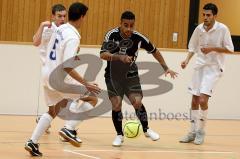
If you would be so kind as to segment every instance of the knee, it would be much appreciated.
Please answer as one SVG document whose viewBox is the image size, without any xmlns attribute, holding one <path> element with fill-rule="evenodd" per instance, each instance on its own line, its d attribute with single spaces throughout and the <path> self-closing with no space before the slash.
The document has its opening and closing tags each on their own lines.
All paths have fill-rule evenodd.
<svg viewBox="0 0 240 159">
<path fill-rule="evenodd" d="M 122 98 L 117 96 L 112 96 L 114 97 L 109 97 L 110 100 L 112 105 L 112 110 L 115 111 L 121 111 L 122 103 Z"/>
<path fill-rule="evenodd" d="M 56 116 L 55 106 L 50 106 L 49 109 L 48 114 L 53 118 L 57 117 Z"/>
<path fill-rule="evenodd" d="M 199 103 L 200 105 L 202 110 L 204 110 L 208 109 L 208 102 L 205 98 L 201 98 L 200 96 Z"/>
<path fill-rule="evenodd" d="M 48 110 L 49 115 L 51 115 L 54 119 L 56 117 L 59 112 L 61 108 L 63 108 L 67 106 L 68 100 L 66 99 L 61 100 L 59 103 L 55 104 L 57 105 L 51 106 L 49 108 L 49 112 Z"/>
<path fill-rule="evenodd" d="M 137 109 L 141 108 L 142 104 L 142 102 L 140 101 L 136 101 L 132 103 L 133 107 L 136 109 Z"/>
<path fill-rule="evenodd" d="M 61 107 L 62 108 L 66 107 L 68 103 L 68 99 L 64 99 L 62 100 L 54 106 L 56 107 L 55 110 L 59 107 L 60 108 Z"/>
<path fill-rule="evenodd" d="M 199 102 L 200 105 L 206 105 L 207 104 L 207 100 L 203 99 L 205 98 L 200 97 Z"/>
<path fill-rule="evenodd" d="M 89 99 L 89 101 L 88 101 L 91 105 L 95 107 L 96 106 L 98 102 L 98 98 L 95 96 L 90 96 Z"/>
<path fill-rule="evenodd" d="M 95 106 L 97 105 L 98 101 L 99 100 L 95 97 L 92 101 L 92 105 Z"/>
<path fill-rule="evenodd" d="M 199 102 L 199 98 L 193 98 L 192 101 L 191 106 L 192 104 L 192 109 L 195 110 L 199 109 L 199 104 L 200 104 Z"/>
<path fill-rule="evenodd" d="M 112 106 L 112 110 L 117 111 L 121 111 L 121 108 L 123 106 L 119 103 L 114 104 Z"/>
<path fill-rule="evenodd" d="M 197 99 L 192 99 L 192 105 L 194 106 L 198 106 L 199 104 L 199 100 Z"/>
</svg>

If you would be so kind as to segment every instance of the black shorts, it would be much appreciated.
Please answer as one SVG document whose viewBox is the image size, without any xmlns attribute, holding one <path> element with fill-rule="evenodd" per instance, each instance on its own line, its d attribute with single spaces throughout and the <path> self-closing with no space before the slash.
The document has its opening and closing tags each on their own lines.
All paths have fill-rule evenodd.
<svg viewBox="0 0 240 159">
<path fill-rule="evenodd" d="M 123 98 L 124 95 L 128 96 L 131 93 L 137 93 L 141 94 L 141 96 L 143 95 L 142 92 L 140 81 L 140 80 L 138 76 L 133 78 L 127 78 L 123 80 L 119 80 L 113 79 L 105 78 L 106 86 L 107 86 L 108 94 L 109 97 L 116 96 L 121 96 Z"/>
</svg>

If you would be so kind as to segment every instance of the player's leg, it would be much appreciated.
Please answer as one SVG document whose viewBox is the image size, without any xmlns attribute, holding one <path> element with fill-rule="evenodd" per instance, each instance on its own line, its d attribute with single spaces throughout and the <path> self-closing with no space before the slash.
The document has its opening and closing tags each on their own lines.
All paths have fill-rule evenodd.
<svg viewBox="0 0 240 159">
<path fill-rule="evenodd" d="M 124 90 L 121 84 L 117 81 L 111 79 L 107 79 L 107 77 L 105 80 L 108 92 L 108 94 L 110 101 L 112 105 L 112 121 L 114 125 L 115 129 L 117 133 L 117 135 L 114 140 L 112 144 L 114 146 L 121 146 L 121 145 L 124 140 L 122 128 L 122 121 L 123 117 L 121 109 L 122 107 L 122 102 L 124 94 Z"/>
<path fill-rule="evenodd" d="M 45 130 L 47 130 L 50 124 L 53 119 L 51 115 L 48 113 L 44 113 L 41 117 L 34 130 L 30 139 L 26 142 L 25 147 L 26 150 L 33 156 L 42 156 L 42 154 L 39 150 L 39 146 L 38 141 L 40 137 L 44 134 Z M 50 106 L 52 107 L 49 107 L 49 111 L 52 108 L 54 108 L 54 106 Z"/>
<path fill-rule="evenodd" d="M 114 146 L 121 146 L 122 142 L 124 141 L 123 137 L 122 124 L 123 117 L 121 109 L 122 105 L 122 97 L 120 96 L 110 96 L 109 98 L 112 104 L 112 121 L 114 125 L 115 129 L 117 133 L 117 135 L 114 140 L 112 144 Z"/>
<path fill-rule="evenodd" d="M 193 94 L 192 99 L 190 113 L 190 129 L 187 135 L 183 136 L 180 140 L 181 143 L 188 143 L 194 141 L 196 136 L 197 126 L 199 115 L 199 98 L 201 97 L 194 95 Z"/>
<path fill-rule="evenodd" d="M 48 112 L 43 114 L 36 126 L 29 141 L 27 141 L 25 145 L 25 149 L 33 156 L 42 156 L 42 154 L 39 150 L 38 141 L 40 138 L 44 133 L 49 126 L 51 122 L 56 116 L 60 108 L 61 107 L 66 105 L 67 104 L 67 100 L 62 98 L 57 92 L 49 89 L 50 88 L 44 87 L 44 94 L 46 102 L 46 103 L 49 107 L 49 111 Z"/>
<path fill-rule="evenodd" d="M 42 154 L 39 150 L 39 146 L 38 141 L 40 138 L 44 133 L 47 129 L 52 121 L 56 116 L 57 112 L 55 108 L 57 107 L 60 107 L 66 105 L 67 101 L 68 100 L 63 100 L 56 104 L 56 107 L 54 106 L 49 106 L 49 110 L 48 112 L 43 114 L 33 132 L 31 138 L 27 141 L 25 145 L 25 149 L 33 156 L 42 156 Z"/>
<path fill-rule="evenodd" d="M 65 123 L 64 127 L 61 130 L 60 128 L 59 134 L 64 140 L 61 141 L 68 141 L 74 146 L 79 147 L 82 142 L 82 141 L 77 135 L 76 127 L 83 121 L 79 119 L 74 119 L 70 120 L 66 120 Z M 77 101 L 70 101 L 70 105 L 69 107 L 70 111 L 75 113 L 86 112 L 90 110 L 96 106 L 97 102 L 97 98 L 94 94 L 90 94 L 90 96 L 85 96 L 79 99 L 81 100 Z"/>
<path fill-rule="evenodd" d="M 46 130 L 45 132 L 46 134 L 50 134 L 50 130 L 51 126 L 50 124 L 49 126 Z M 37 115 L 36 122 L 37 123 L 38 123 L 42 115 L 38 116 Z"/>
<path fill-rule="evenodd" d="M 207 118 L 208 106 L 208 102 L 209 96 L 205 94 L 202 94 L 201 92 L 199 99 L 200 108 L 199 113 L 197 120 L 196 136 L 194 140 L 194 143 L 198 145 L 202 144 L 204 141 L 205 133 L 204 129 L 206 124 Z"/>
<path fill-rule="evenodd" d="M 184 143 L 188 143 L 194 141 L 196 136 L 197 127 L 198 121 L 197 123 L 199 116 L 199 107 L 200 89 L 202 81 L 202 77 L 203 71 L 202 69 L 197 69 L 199 70 L 194 70 L 194 71 L 191 84 L 188 89 L 189 93 L 192 94 L 191 108 L 190 111 L 190 129 L 188 133 L 179 140 L 179 142 Z"/>
<path fill-rule="evenodd" d="M 142 125 L 144 134 L 145 134 L 145 136 L 150 138 L 154 141 L 158 140 L 160 138 L 158 133 L 157 133 L 151 129 L 149 129 L 148 123 L 148 119 L 147 112 L 144 105 L 142 103 L 142 94 L 140 93 L 132 92 L 134 93 L 130 93 L 129 92 L 128 97 L 135 110 L 136 114 Z"/>
<path fill-rule="evenodd" d="M 196 139 L 195 137 L 194 143 L 198 145 L 203 144 L 205 136 L 205 126 L 207 121 L 208 107 L 208 101 L 210 96 L 211 98 L 214 89 L 217 83 L 222 75 L 222 70 L 217 66 L 207 66 L 209 67 L 204 67 L 203 71 L 201 87 L 200 91 L 201 95 L 200 93 L 199 103 L 201 108 L 200 111 L 198 121 L 198 125 L 196 135 Z"/>
<path fill-rule="evenodd" d="M 90 95 L 78 98 L 78 99 L 71 102 L 69 108 L 72 113 L 75 113 L 86 112 L 90 110 L 95 107 L 98 101 L 98 100 L 95 94 L 91 93 L 90 94 Z"/>
<path fill-rule="evenodd" d="M 125 91 L 127 92 L 125 92 L 127 96 L 134 108 L 137 116 L 141 123 L 143 128 L 143 131 L 146 137 L 150 137 L 153 141 L 155 141 L 159 139 L 159 134 L 150 129 L 149 130 L 148 123 L 148 119 L 147 112 L 144 105 L 142 104 L 142 100 L 143 96 L 141 87 L 139 77 L 135 77 L 127 80 L 127 85 L 124 87 L 126 88 Z"/>
</svg>

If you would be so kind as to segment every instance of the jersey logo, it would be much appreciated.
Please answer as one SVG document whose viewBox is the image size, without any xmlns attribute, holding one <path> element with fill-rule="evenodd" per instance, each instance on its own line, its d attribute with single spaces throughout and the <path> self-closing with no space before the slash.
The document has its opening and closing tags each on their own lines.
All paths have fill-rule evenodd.
<svg viewBox="0 0 240 159">
<path fill-rule="evenodd" d="M 104 49 L 110 52 L 112 52 L 118 48 L 119 48 L 119 54 L 121 54 L 125 55 L 127 50 L 128 49 L 132 47 L 133 45 L 133 41 L 130 39 L 124 39 L 120 41 L 120 44 L 119 42 L 111 41 L 105 42 L 103 46 Z"/>
</svg>

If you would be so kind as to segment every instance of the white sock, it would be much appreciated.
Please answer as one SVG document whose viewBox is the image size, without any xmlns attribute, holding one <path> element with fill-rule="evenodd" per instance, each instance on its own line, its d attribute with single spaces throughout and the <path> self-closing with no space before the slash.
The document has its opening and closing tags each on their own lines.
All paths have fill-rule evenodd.
<svg viewBox="0 0 240 159">
<path fill-rule="evenodd" d="M 39 121 L 32 134 L 32 137 L 30 139 L 34 142 L 32 143 L 37 143 L 39 139 L 44 133 L 50 125 L 50 124 L 53 119 L 48 113 L 44 113 L 41 117 Z"/>
<path fill-rule="evenodd" d="M 65 126 L 64 127 L 70 130 L 76 130 L 76 127 L 83 121 L 81 120 L 66 120 L 65 122 Z"/>
<path fill-rule="evenodd" d="M 208 110 L 200 110 L 200 115 L 198 119 L 199 119 L 198 122 L 199 122 L 198 126 L 198 130 L 204 130 L 206 124 L 207 118 Z"/>
<path fill-rule="evenodd" d="M 95 107 L 88 102 L 84 102 L 79 108 L 79 110 L 78 108 L 79 112 L 84 112 L 92 109 L 93 108 Z"/>
<path fill-rule="evenodd" d="M 73 113 L 78 113 L 87 111 L 93 108 L 94 108 L 92 104 L 91 106 L 91 104 L 87 102 L 83 102 L 80 104 L 76 102 L 72 102 L 69 108 L 69 110 Z"/>
<path fill-rule="evenodd" d="M 78 113 L 87 111 L 93 108 L 93 107 L 90 103 L 86 102 L 82 102 L 82 103 L 80 106 L 79 103 L 78 103 L 74 101 L 75 102 L 72 102 L 69 108 L 69 110 L 73 113 Z M 66 120 L 65 123 L 65 127 L 70 130 L 75 130 L 78 125 L 83 121 L 81 120 Z"/>
<path fill-rule="evenodd" d="M 195 133 L 197 129 L 197 121 L 199 117 L 199 110 L 192 110 L 191 108 L 191 115 L 190 120 L 191 124 L 190 131 L 191 132 Z"/>
</svg>

